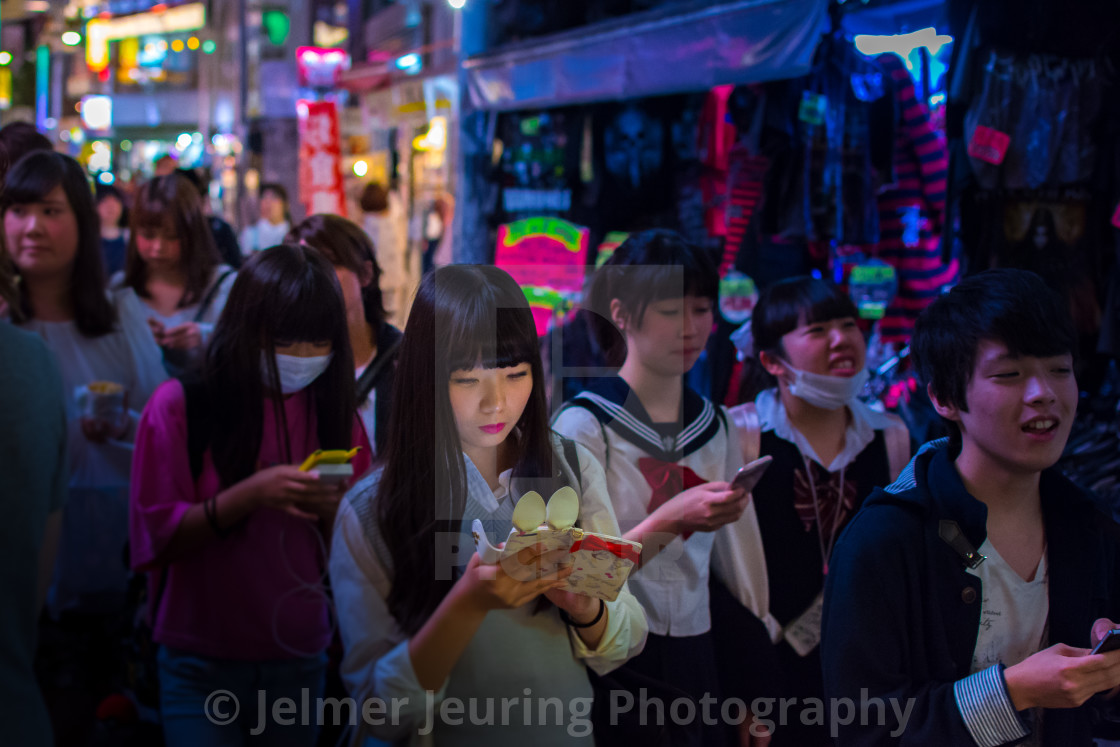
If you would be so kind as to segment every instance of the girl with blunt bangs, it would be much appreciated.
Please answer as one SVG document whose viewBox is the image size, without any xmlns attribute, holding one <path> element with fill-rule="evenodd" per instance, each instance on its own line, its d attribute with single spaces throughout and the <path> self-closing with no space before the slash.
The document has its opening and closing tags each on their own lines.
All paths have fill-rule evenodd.
<svg viewBox="0 0 1120 747">
<path fill-rule="evenodd" d="M 59 363 L 66 402 L 71 472 L 58 561 L 47 605 L 53 617 L 68 611 L 102 613 L 123 608 L 128 573 L 119 561 L 127 538 L 127 507 L 133 435 L 139 411 L 165 376 L 157 347 L 147 329 L 143 306 L 130 288 L 106 292 L 98 225 L 91 187 L 81 166 L 70 157 L 50 151 L 33 151 L 18 161 L 8 173 L 0 201 L 6 246 L 20 281 L 19 308 L 22 327 L 41 336 Z M 114 397 L 103 406 L 94 406 L 88 386 Z"/>
<path fill-rule="evenodd" d="M 436 270 L 423 278 L 408 320 L 399 360 L 387 444 L 376 470 L 352 488 L 339 510 L 331 559 L 331 576 L 345 652 L 341 676 L 354 697 L 407 703 L 395 723 L 365 726 L 370 737 L 401 741 L 424 734 L 429 693 L 437 706 L 444 698 L 517 700 L 517 712 L 496 725 L 438 719 L 433 728 L 436 744 L 458 745 L 529 740 L 538 745 L 565 745 L 591 734 L 578 728 L 589 713 L 591 692 L 584 664 L 605 674 L 641 649 L 646 632 L 645 617 L 626 587 L 613 603 L 565 592 L 556 587 L 572 572 L 554 555 L 531 549 L 509 566 L 480 566 L 470 533 L 473 520 L 480 519 L 492 540 L 506 537 L 515 504 L 530 489 L 547 496 L 566 484 L 581 492 L 579 524 L 584 530 L 618 534 L 600 468 L 586 451 L 550 432 L 536 328 L 524 294 L 508 274 L 493 266 L 453 265 Z M 543 724 L 527 694 L 558 699 L 563 711 Z"/>
<path fill-rule="evenodd" d="M 299 466 L 314 450 L 361 448 L 351 462 L 358 476 L 370 465 L 369 442 L 355 413 L 349 343 L 339 286 L 329 263 L 316 251 L 300 246 L 278 246 L 250 258 L 238 276 L 209 345 L 201 377 L 170 381 L 158 389 L 142 416 L 137 439 L 130 520 L 132 566 L 150 573 L 153 639 L 162 645 L 159 656 L 161 715 L 168 747 L 202 744 L 247 744 L 255 717 L 246 712 L 234 723 L 218 726 L 203 717 L 208 694 L 222 688 L 241 698 L 256 698 L 259 689 L 271 699 L 322 695 L 332 627 L 323 582 L 333 518 L 347 483 L 321 479 L 318 470 L 300 471 Z M 269 724 L 283 744 L 314 745 L 317 726 Z"/>
<path fill-rule="evenodd" d="M 369 438 L 378 453 L 383 449 L 387 434 L 396 359 L 402 336 L 399 330 L 387 322 L 379 282 L 381 271 L 376 260 L 373 246 L 365 232 L 356 224 L 340 216 L 322 214 L 309 217 L 290 231 L 284 242 L 308 246 L 321 252 L 333 266 L 341 287 L 353 356 L 354 373 L 356 380 L 358 411 Z"/>
<path fill-rule="evenodd" d="M 209 339 L 235 278 L 234 268 L 221 264 L 199 196 L 192 183 L 180 173 L 153 178 L 140 187 L 133 205 L 125 268 L 111 279 L 113 287 L 130 286 L 149 308 L 148 324 L 163 353 L 165 366 L 171 375 L 182 375 L 201 364 L 203 344 Z"/>
</svg>

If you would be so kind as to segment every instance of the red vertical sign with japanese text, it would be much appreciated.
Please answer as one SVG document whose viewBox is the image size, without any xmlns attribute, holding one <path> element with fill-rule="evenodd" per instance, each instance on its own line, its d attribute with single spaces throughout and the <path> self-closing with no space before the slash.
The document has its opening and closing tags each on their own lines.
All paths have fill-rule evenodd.
<svg viewBox="0 0 1120 747">
<path fill-rule="evenodd" d="M 300 198 L 308 214 L 327 213 L 345 216 L 345 205 L 341 167 L 341 150 L 338 112 L 336 103 L 332 101 L 317 101 L 299 100 L 297 104 L 299 127 L 299 176 Z"/>
</svg>

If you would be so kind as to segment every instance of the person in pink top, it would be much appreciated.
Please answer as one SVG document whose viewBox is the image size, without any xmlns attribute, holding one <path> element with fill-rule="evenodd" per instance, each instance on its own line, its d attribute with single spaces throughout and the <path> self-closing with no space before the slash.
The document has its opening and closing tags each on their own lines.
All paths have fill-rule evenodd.
<svg viewBox="0 0 1120 747">
<path fill-rule="evenodd" d="M 270 714 L 280 698 L 315 701 L 323 692 L 327 647 L 333 634 L 324 586 L 330 528 L 347 484 L 322 480 L 317 470 L 299 471 L 299 465 L 314 450 L 361 448 L 353 462 L 355 478 L 369 467 L 369 443 L 355 409 L 351 354 L 340 288 L 331 265 L 318 252 L 299 246 L 283 246 L 252 256 L 238 276 L 208 348 L 201 379 L 169 380 L 154 393 L 139 422 L 133 466 L 130 511 L 131 562 L 134 569 L 148 572 L 154 639 L 159 645 L 160 707 L 167 747 L 243 745 L 260 732 L 258 704 L 264 697 Z M 263 724 L 269 745 L 314 745 L 317 731 L 313 718 Z M 231 699 L 217 705 L 207 699 L 221 689 L 241 703 L 239 716 Z"/>
</svg>

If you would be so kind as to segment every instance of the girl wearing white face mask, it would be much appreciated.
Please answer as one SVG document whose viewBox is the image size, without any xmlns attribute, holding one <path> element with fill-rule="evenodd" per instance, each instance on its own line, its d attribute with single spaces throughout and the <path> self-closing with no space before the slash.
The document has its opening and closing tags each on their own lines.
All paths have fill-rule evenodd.
<svg viewBox="0 0 1120 747">
<path fill-rule="evenodd" d="M 142 416 L 136 440 L 130 519 L 132 566 L 149 573 L 153 639 L 162 645 L 159 656 L 160 706 L 167 745 L 244 744 L 256 722 L 251 707 L 225 726 L 207 720 L 204 706 L 210 693 L 227 689 L 242 703 L 256 703 L 260 690 L 271 703 L 282 697 L 321 696 L 331 628 L 327 596 L 322 585 L 327 563 L 327 544 L 337 506 L 348 483 L 323 482 L 316 471 L 301 472 L 298 465 L 314 450 L 361 448 L 353 462 L 355 479 L 369 466 L 369 444 L 355 410 L 350 346 L 340 290 L 332 266 L 318 253 L 305 247 L 279 246 L 251 258 L 239 274 L 209 346 L 201 379 L 173 380 L 158 388 Z M 314 745 L 317 728 L 295 719 L 293 725 L 267 724 L 277 744 Z"/>
<path fill-rule="evenodd" d="M 721 682 L 727 694 L 752 701 L 756 697 L 795 697 L 801 705 L 809 698 L 823 698 L 818 643 L 821 596 L 831 551 L 836 539 L 873 487 L 889 484 L 909 458 L 909 435 L 900 419 L 874 411 L 856 398 L 867 380 L 864 337 L 857 324 L 857 311 L 846 294 L 823 280 L 797 276 L 764 289 L 750 321 L 754 351 L 776 385 L 760 393 L 748 410 L 757 415 L 756 425 L 745 428 L 747 450 L 774 458 L 769 469 L 752 493 L 765 556 L 765 567 L 748 567 L 741 561 L 743 546 L 756 537 L 734 524 L 718 534 L 714 553 L 713 632 L 728 656 L 721 660 Z M 831 745 L 828 726 L 807 727 L 802 724 L 820 720 L 792 712 L 774 731 L 772 745 Z M 769 590 L 769 614 L 763 623 L 745 608 L 746 588 Z M 748 669 L 740 665 L 746 657 L 756 665 Z"/>
</svg>

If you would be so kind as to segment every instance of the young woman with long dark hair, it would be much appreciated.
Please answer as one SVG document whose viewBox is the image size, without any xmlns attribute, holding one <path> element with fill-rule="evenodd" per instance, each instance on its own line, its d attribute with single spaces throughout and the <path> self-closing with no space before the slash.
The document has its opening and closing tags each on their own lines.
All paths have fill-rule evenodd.
<svg viewBox="0 0 1120 747">
<path fill-rule="evenodd" d="M 9 170 L 0 199 L 7 248 L 21 282 L 17 310 L 22 327 L 41 336 L 58 361 L 62 375 L 69 427 L 70 492 L 64 515 L 61 550 L 48 605 L 54 616 L 67 610 L 105 613 L 123 606 L 128 572 L 120 560 L 127 537 L 127 507 L 132 438 L 138 413 L 165 375 L 157 348 L 146 325 L 144 307 L 130 288 L 107 292 L 101 254 L 98 221 L 90 185 L 82 167 L 70 157 L 49 151 L 32 151 Z M 93 406 L 90 385 L 114 398 L 111 406 Z"/>
<path fill-rule="evenodd" d="M 581 737 L 590 741 L 591 690 L 584 664 L 605 674 L 639 651 L 646 633 L 645 616 L 625 587 L 613 603 L 556 588 L 570 572 L 556 555 L 531 548 L 507 565 L 481 566 L 471 538 L 472 521 L 478 518 L 493 543 L 508 535 L 515 504 L 531 489 L 546 497 L 565 484 L 580 491 L 579 527 L 615 536 L 619 530 L 605 492 L 602 470 L 586 450 L 560 440 L 549 428 L 537 334 L 525 295 L 507 273 L 495 267 L 455 265 L 436 270 L 423 279 L 411 312 L 400 356 L 387 443 L 378 468 L 354 487 L 340 507 L 332 550 L 331 576 L 345 649 L 341 675 L 360 703 L 374 697 L 402 704 L 396 716 L 368 729 L 382 740 L 416 739 L 431 725 L 437 745 L 531 742 L 535 745 L 566 745 Z M 490 718 L 464 720 L 439 718 L 440 702 L 455 698 L 491 705 Z M 495 714 L 494 702 L 512 699 L 514 713 Z M 557 705 L 544 708 L 541 699 L 553 699 Z M 437 710 L 432 724 L 429 705 Z"/>
<path fill-rule="evenodd" d="M 369 446 L 355 411 L 350 349 L 340 290 L 330 264 L 316 251 L 300 246 L 278 246 L 250 258 L 240 272 L 208 348 L 201 381 L 169 381 L 156 392 L 143 415 L 137 437 L 131 508 L 132 565 L 149 573 L 154 640 L 162 645 L 159 657 L 161 715 L 168 747 L 204 744 L 247 744 L 256 717 L 244 708 L 240 718 L 220 727 L 204 716 L 204 704 L 211 691 L 228 689 L 243 703 L 256 703 L 258 689 L 269 699 L 321 695 L 331 626 L 323 583 L 330 528 L 345 485 L 323 481 L 316 470 L 300 471 L 299 464 L 315 450 L 361 448 L 353 462 L 356 475 L 369 465 Z M 290 727 L 268 724 L 276 744 L 313 745 L 317 727 L 297 723 Z"/>
<path fill-rule="evenodd" d="M 112 279 L 112 285 L 131 287 L 149 309 L 148 323 L 163 352 L 164 363 L 170 375 L 182 375 L 201 363 L 203 346 L 220 315 L 235 278 L 234 268 L 221 264 L 197 191 L 188 179 L 177 173 L 153 178 L 141 186 L 134 199 L 125 268 Z"/>
<path fill-rule="evenodd" d="M 288 243 L 303 244 L 321 252 L 333 266 L 341 287 L 354 362 L 358 393 L 358 410 L 369 438 L 379 453 L 383 448 L 387 432 L 396 357 L 401 340 L 401 331 L 387 322 L 379 280 L 381 272 L 370 239 L 362 229 L 353 222 L 336 215 L 322 214 L 310 216 L 294 228 L 285 239 Z"/>
</svg>

